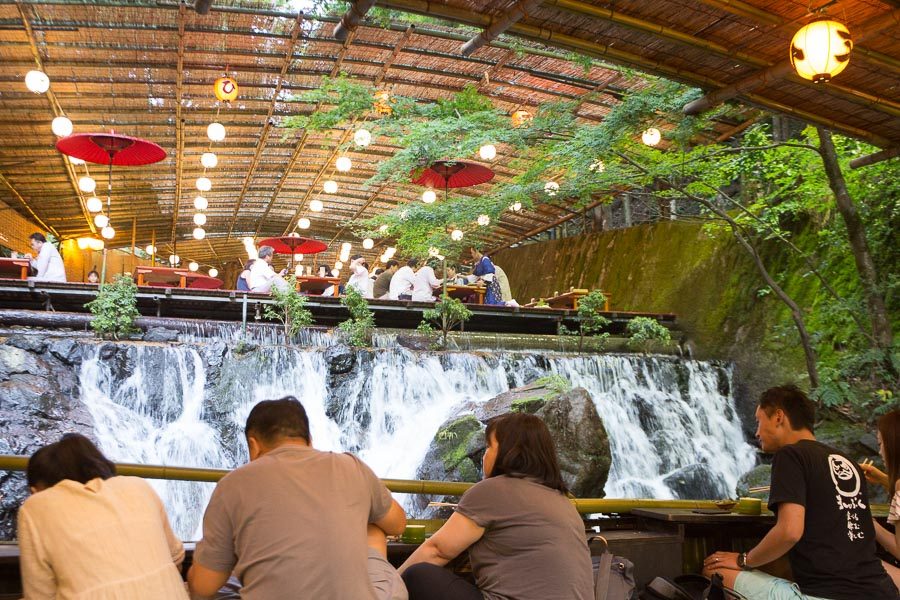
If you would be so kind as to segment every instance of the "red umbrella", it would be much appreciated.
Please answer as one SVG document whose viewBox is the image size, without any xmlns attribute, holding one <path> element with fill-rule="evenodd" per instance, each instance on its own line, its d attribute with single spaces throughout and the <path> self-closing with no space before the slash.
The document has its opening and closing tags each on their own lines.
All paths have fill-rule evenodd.
<svg viewBox="0 0 900 600">
<path fill-rule="evenodd" d="M 75 134 L 59 139 L 56 146 L 59 151 L 70 156 L 89 162 L 99 164 L 123 166 L 135 166 L 156 163 L 166 158 L 166 153 L 158 144 L 145 140 L 113 133 L 88 133 L 86 134 Z"/>
<path fill-rule="evenodd" d="M 459 188 L 473 186 L 490 181 L 494 177 L 494 173 L 491 169 L 479 164 L 460 161 L 448 161 L 443 160 L 435 162 L 420 173 L 415 169 L 411 174 L 412 183 L 438 188 Z"/>
<path fill-rule="evenodd" d="M 327 245 L 320 241 L 298 236 L 284 236 L 264 239 L 259 242 L 259 246 L 271 246 L 276 254 L 315 254 L 323 251 L 327 249 Z"/>
</svg>

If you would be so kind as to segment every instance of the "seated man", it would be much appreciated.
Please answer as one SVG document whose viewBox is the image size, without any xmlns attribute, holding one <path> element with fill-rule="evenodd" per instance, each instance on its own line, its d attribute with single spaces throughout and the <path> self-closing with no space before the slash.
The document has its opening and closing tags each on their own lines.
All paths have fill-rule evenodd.
<svg viewBox="0 0 900 600">
<path fill-rule="evenodd" d="M 854 461 L 835 450 L 816 441 L 813 431 L 815 405 L 794 385 L 770 388 L 762 394 L 756 411 L 757 435 L 764 452 L 773 454 L 769 508 L 777 514 L 776 524 L 760 543 L 746 553 L 716 552 L 704 560 L 704 574 L 721 573 L 726 585 L 752 600 L 794 600 L 824 598 L 831 600 L 877 600 L 898 598 L 898 592 L 876 555 L 876 542 L 865 480 Z M 753 569 L 778 559 L 787 554 L 796 584 Z"/>
<path fill-rule="evenodd" d="M 245 432 L 251 462 L 231 472 L 217 484 L 203 519 L 203 538 L 197 545 L 188 579 L 193 596 L 208 597 L 219 591 L 232 572 L 242 585 L 242 600 L 271 600 L 305 598 L 320 600 L 404 600 L 408 597 L 401 579 L 385 558 L 385 534 L 401 534 L 407 521 L 403 510 L 371 470 L 354 455 L 315 451 L 311 446 L 308 416 L 300 402 L 291 396 L 276 400 L 262 401 L 249 412 Z"/>
<path fill-rule="evenodd" d="M 36 270 L 37 274 L 29 278 L 38 281 L 43 281 L 66 282 L 67 280 L 63 261 L 59 252 L 53 244 L 47 242 L 46 237 L 38 232 L 29 235 L 29 242 L 31 247 L 37 254 L 37 258 L 32 258 L 31 253 L 24 256 L 29 259 L 32 267 Z"/>
<path fill-rule="evenodd" d="M 285 268 L 280 273 L 275 273 L 271 266 L 274 253 L 274 248 L 270 246 L 261 246 L 258 251 L 258 259 L 253 261 L 249 268 L 249 275 L 248 284 L 251 292 L 262 293 L 269 293 L 274 286 L 280 289 L 288 286 L 283 277 L 287 272 Z"/>
</svg>

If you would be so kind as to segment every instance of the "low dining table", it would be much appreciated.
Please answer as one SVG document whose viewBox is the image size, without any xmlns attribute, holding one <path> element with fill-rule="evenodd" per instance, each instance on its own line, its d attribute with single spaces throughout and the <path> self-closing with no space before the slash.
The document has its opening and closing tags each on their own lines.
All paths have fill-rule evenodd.
<svg viewBox="0 0 900 600">
<path fill-rule="evenodd" d="M 2 257 L 0 260 L 0 278 L 26 280 L 29 274 L 30 264 L 30 260 L 26 258 L 10 258 Z"/>
<path fill-rule="evenodd" d="M 447 284 L 446 289 L 447 295 L 452 298 L 460 299 L 464 299 L 474 295 L 475 300 L 474 304 L 482 305 L 484 302 L 486 291 L 486 287 L 477 285 L 451 285 Z"/>
<path fill-rule="evenodd" d="M 223 284 L 223 280 L 186 269 L 154 266 L 140 266 L 136 268 L 137 286 L 164 287 L 174 287 L 188 289 L 220 289 Z"/>
<path fill-rule="evenodd" d="M 297 280 L 297 291 L 311 295 L 322 295 L 330 287 L 334 287 L 331 296 L 337 297 L 339 293 L 340 278 L 309 276 L 300 276 L 296 278 Z"/>
</svg>

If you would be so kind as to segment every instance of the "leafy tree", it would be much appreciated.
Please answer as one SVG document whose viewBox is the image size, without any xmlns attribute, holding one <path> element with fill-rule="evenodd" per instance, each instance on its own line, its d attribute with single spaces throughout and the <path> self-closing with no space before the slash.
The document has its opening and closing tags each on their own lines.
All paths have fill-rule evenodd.
<svg viewBox="0 0 900 600">
<path fill-rule="evenodd" d="M 598 336 L 605 340 L 610 336 L 608 332 L 600 332 L 612 322 L 599 313 L 605 310 L 606 298 L 600 290 L 593 290 L 585 296 L 580 299 L 577 314 L 577 318 L 579 325 L 579 351 L 582 351 L 585 335 Z"/>
<path fill-rule="evenodd" d="M 423 318 L 417 329 L 420 333 L 431 334 L 435 331 L 434 324 L 441 333 L 440 347 L 446 350 L 448 333 L 458 326 L 462 326 L 471 316 L 472 312 L 458 299 L 445 295 L 435 304 L 434 308 L 423 311 Z"/>
<path fill-rule="evenodd" d="M 644 353 L 648 352 L 655 346 L 660 346 L 665 347 L 671 345 L 671 336 L 669 330 L 663 326 L 655 319 L 647 317 L 635 317 L 627 322 L 626 330 L 629 335 L 628 346 Z"/>
<path fill-rule="evenodd" d="M 100 285 L 96 298 L 85 305 L 92 313 L 91 326 L 100 337 L 118 339 L 122 335 L 126 335 L 140 331 L 134 325 L 134 320 L 140 316 L 137 306 L 137 287 L 132 278 L 124 275 L 117 275 L 112 283 L 105 283 Z"/>
<path fill-rule="evenodd" d="M 290 276 L 285 279 L 287 285 L 283 288 L 273 286 L 271 293 L 275 304 L 267 304 L 264 311 L 265 317 L 276 320 L 282 323 L 286 340 L 290 341 L 302 328 L 310 326 L 314 320 L 311 311 L 306 308 L 306 297 L 297 291 L 296 277 Z"/>
<path fill-rule="evenodd" d="M 341 304 L 346 307 L 350 313 L 350 318 L 340 323 L 338 327 L 345 337 L 349 345 L 356 347 L 365 347 L 371 344 L 372 333 L 375 329 L 374 314 L 369 308 L 368 303 L 359 291 L 349 285 L 344 295 L 341 299 Z"/>
</svg>

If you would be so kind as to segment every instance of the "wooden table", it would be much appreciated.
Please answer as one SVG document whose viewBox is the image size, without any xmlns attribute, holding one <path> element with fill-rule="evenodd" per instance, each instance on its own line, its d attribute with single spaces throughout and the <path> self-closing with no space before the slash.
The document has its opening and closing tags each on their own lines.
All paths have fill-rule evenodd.
<svg viewBox="0 0 900 600">
<path fill-rule="evenodd" d="M 0 257 L 0 278 L 15 279 L 26 280 L 28 276 L 30 267 L 30 260 L 26 258 L 10 258 Z"/>
<path fill-rule="evenodd" d="M 312 295 L 322 295 L 325 290 L 333 285 L 333 291 L 332 296 L 337 297 L 339 293 L 340 278 L 336 278 L 312 276 L 301 276 L 297 278 L 297 290 Z"/>
<path fill-rule="evenodd" d="M 473 295 L 475 296 L 475 304 L 483 305 L 486 292 L 486 286 L 468 285 L 447 285 L 446 288 L 447 295 L 452 298 L 463 299 Z"/>
<path fill-rule="evenodd" d="M 200 289 L 220 289 L 223 284 L 223 280 L 186 269 L 178 268 L 151 266 L 140 266 L 136 268 L 137 286 L 170 287 Z"/>
</svg>

